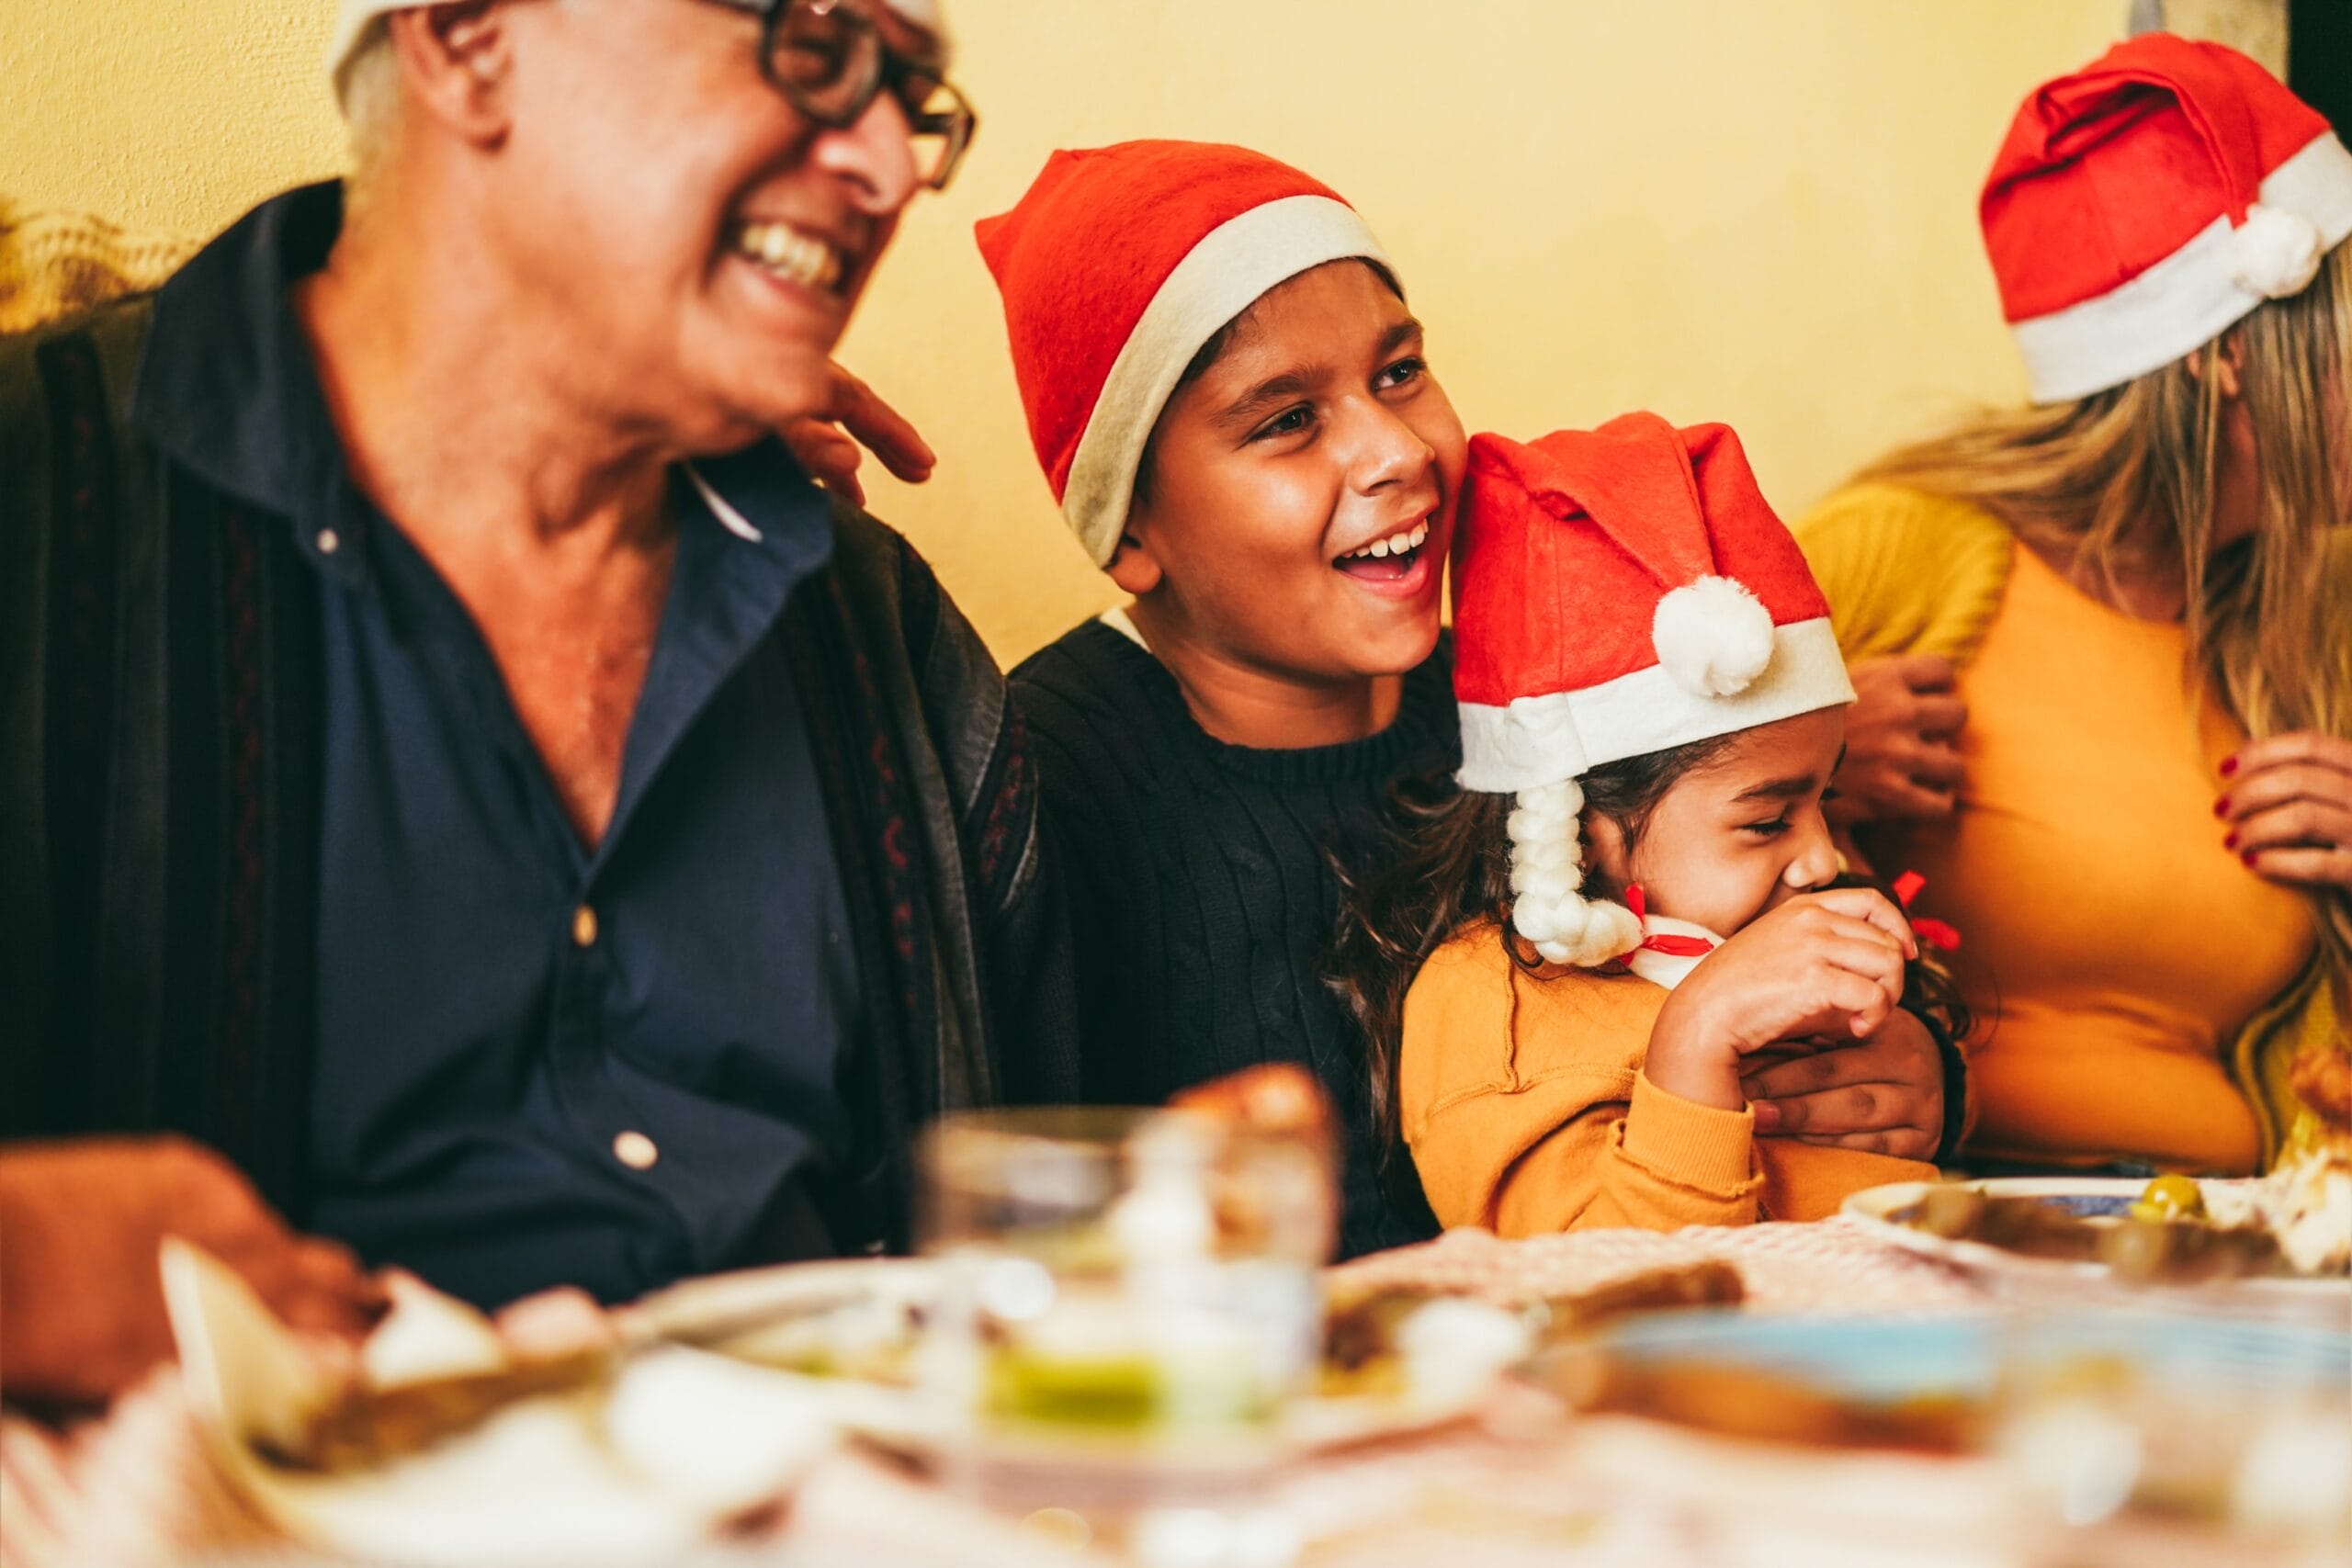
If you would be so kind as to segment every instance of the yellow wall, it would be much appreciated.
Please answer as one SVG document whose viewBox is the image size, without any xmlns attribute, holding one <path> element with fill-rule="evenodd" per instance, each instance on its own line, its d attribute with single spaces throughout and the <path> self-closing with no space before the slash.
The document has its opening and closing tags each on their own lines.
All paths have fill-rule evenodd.
<svg viewBox="0 0 2352 1568">
<path fill-rule="evenodd" d="M 1726 419 L 1740 428 L 1770 494 L 1794 511 L 1889 439 L 2020 386 L 1974 233 L 1973 195 L 2011 109 L 2034 80 L 2087 59 L 2120 31 L 2127 0 L 960 0 L 961 80 L 983 115 L 983 134 L 956 189 L 913 214 L 845 347 L 845 358 L 915 418 L 943 455 L 939 477 L 920 491 L 877 482 L 874 507 L 910 533 L 1003 658 L 1017 658 L 1114 596 L 1062 531 L 1026 445 L 992 288 L 969 241 L 970 221 L 1012 203 L 1051 147 L 1162 134 L 1244 141 L 1300 164 L 1349 196 L 1383 236 L 1430 333 L 1432 361 L 1469 423 L 1523 435 L 1645 405 L 1679 420 Z M 268 190 L 334 169 L 340 145 L 318 69 L 329 0 L 0 0 L 0 190 L 33 206 L 78 205 L 139 224 L 209 232 Z"/>
</svg>

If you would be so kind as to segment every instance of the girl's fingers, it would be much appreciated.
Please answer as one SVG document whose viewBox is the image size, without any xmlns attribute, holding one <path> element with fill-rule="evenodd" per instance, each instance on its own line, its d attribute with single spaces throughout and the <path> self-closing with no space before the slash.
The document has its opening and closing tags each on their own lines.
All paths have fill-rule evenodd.
<svg viewBox="0 0 2352 1568">
<path fill-rule="evenodd" d="M 1871 888 L 1846 888 L 1809 896 L 1820 908 L 1883 931 L 1907 958 L 1917 957 L 1916 941 L 1906 920 L 1894 904 Z"/>
<path fill-rule="evenodd" d="M 2246 852 L 2245 864 L 2257 874 L 2275 881 L 2301 886 L 2327 886 L 2352 889 L 2352 848 L 2341 846 L 2330 849 L 2280 848 Z"/>
</svg>

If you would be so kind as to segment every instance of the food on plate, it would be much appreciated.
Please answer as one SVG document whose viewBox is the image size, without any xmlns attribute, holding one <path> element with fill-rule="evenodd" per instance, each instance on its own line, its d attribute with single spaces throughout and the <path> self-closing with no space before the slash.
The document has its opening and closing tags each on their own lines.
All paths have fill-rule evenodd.
<svg viewBox="0 0 2352 1568">
<path fill-rule="evenodd" d="M 2116 1279 L 2137 1284 L 2183 1285 L 2239 1279 L 2290 1277 L 2317 1272 L 2304 1259 L 2324 1258 L 2322 1247 L 2306 1243 L 2299 1258 L 2284 1246 L 2298 1223 L 2308 1237 L 2327 1224 L 2293 1216 L 2279 1200 L 2276 1181 L 2198 1183 L 2183 1177 L 2159 1177 L 2117 1213 L 2080 1213 L 2063 1198 L 1990 1193 L 1964 1182 L 1930 1187 L 1906 1218 L 1913 1227 L 1947 1239 L 1979 1243 L 2039 1259 L 2104 1264 Z"/>
<path fill-rule="evenodd" d="M 1320 1385 L 1325 1395 L 1341 1397 L 1401 1392 L 1408 1386 L 1416 1342 L 1459 1345 L 1470 1325 L 1455 1312 L 1465 1301 L 1414 1288 L 1385 1288 L 1359 1294 L 1337 1293 L 1327 1302 Z M 1547 1297 L 1525 1303 L 1514 1314 L 1521 1325 L 1521 1353 L 1542 1345 L 1557 1343 L 1635 1314 L 1694 1307 L 1734 1305 L 1745 1298 L 1742 1278 L 1730 1265 L 1710 1260 L 1689 1266 L 1642 1272 L 1587 1292 Z"/>
<path fill-rule="evenodd" d="M 465 1373 L 380 1388 L 358 1382 L 309 1415 L 293 1441 L 265 1441 L 258 1446 L 270 1460 L 290 1468 L 334 1473 L 363 1469 L 424 1451 L 441 1441 L 468 1433 L 523 1400 L 546 1395 L 593 1394 L 608 1387 L 616 1363 L 611 1353 L 599 1351 L 482 1372 Z"/>
<path fill-rule="evenodd" d="M 2352 1273 L 2352 1055 L 2317 1045 L 2305 1050 L 2293 1064 L 2289 1083 L 2309 1111 L 2293 1132 L 2285 1153 L 2262 1185 L 2257 1202 L 2291 1265 L 2309 1274 Z"/>
<path fill-rule="evenodd" d="M 1984 1399 L 1959 1393 L 1926 1394 L 1880 1401 L 1833 1393 L 1795 1373 L 1707 1357 L 1702 1353 L 1655 1359 L 1623 1356 L 1602 1346 L 1561 1359 L 1551 1380 L 1571 1404 L 1582 1412 L 1633 1415 L 1734 1438 L 1818 1448 L 1893 1450 L 1940 1455 L 1966 1453 L 1981 1444 L 1990 1414 Z"/>
</svg>

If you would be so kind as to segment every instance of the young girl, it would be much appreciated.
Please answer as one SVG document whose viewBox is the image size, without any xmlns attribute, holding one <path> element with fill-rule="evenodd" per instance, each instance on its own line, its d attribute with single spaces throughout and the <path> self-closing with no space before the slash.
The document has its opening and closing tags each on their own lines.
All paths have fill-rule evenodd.
<svg viewBox="0 0 2352 1568">
<path fill-rule="evenodd" d="M 1400 1133 L 1436 1216 L 1514 1235 L 1608 1224 L 1656 1228 L 1825 1216 L 1849 1192 L 1885 1181 L 1929 1178 L 1935 1137 L 1875 1135 L 1830 1146 L 1757 1136 L 1748 1085 L 1770 1064 L 1802 1056 L 1831 1064 L 1895 1016 L 1918 947 L 1902 914 L 1875 889 L 1842 886 L 1821 802 L 1840 755 L 1849 684 L 1820 595 L 1792 538 L 1759 494 L 1735 435 L 1719 424 L 1679 431 L 1653 414 L 1628 414 L 1595 431 L 1560 432 L 1532 446 L 1476 436 L 1454 569 L 1462 792 L 1419 807 L 1404 863 L 1365 886 L 1340 965 L 1374 1042 L 1374 1099 Z"/>
</svg>

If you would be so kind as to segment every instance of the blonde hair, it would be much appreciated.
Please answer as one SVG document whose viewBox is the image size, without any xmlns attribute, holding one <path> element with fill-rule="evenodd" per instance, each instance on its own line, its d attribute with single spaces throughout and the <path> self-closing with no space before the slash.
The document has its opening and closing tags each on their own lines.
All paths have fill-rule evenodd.
<svg viewBox="0 0 2352 1568">
<path fill-rule="evenodd" d="M 2184 590 L 2189 683 L 2199 702 L 2207 684 L 2252 738 L 2306 730 L 2352 736 L 2352 618 L 2344 606 L 2352 570 L 2352 536 L 2330 537 L 2346 521 L 2352 471 L 2352 243 L 2336 245 L 2305 290 L 2259 306 L 2226 334 L 2172 365 L 2071 403 L 1983 413 L 1957 431 L 1896 450 L 1859 476 L 1971 502 L 1994 514 L 2039 552 L 2119 598 L 2126 577 L 2152 574 Z M 2222 403 L 2215 373 L 2225 344 L 2236 340 L 2243 400 L 2255 433 L 2261 502 L 2252 537 L 2216 553 L 2211 544 Z M 2312 893 L 2327 975 L 2341 1007 L 2352 1004 L 2352 896 L 2328 888 Z"/>
</svg>

